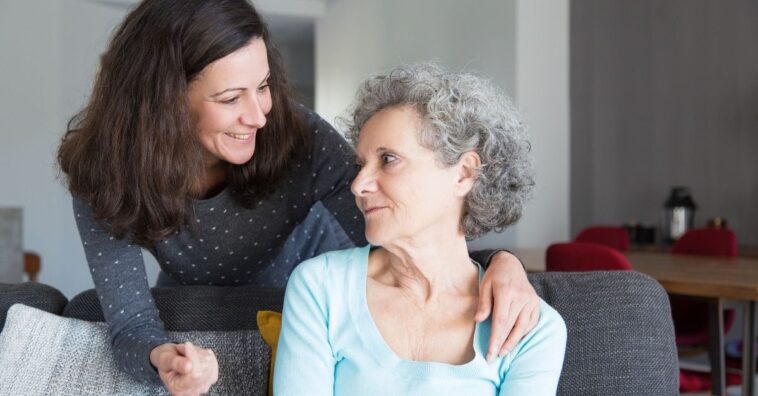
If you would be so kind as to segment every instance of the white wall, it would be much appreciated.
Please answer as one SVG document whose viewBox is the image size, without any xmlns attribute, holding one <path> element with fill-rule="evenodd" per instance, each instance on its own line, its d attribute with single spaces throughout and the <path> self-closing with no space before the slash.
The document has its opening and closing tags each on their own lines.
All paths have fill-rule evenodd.
<svg viewBox="0 0 758 396">
<path fill-rule="evenodd" d="M 316 110 L 330 123 L 348 107 L 359 83 L 370 74 L 384 72 L 401 63 L 434 59 L 453 70 L 473 71 L 489 77 L 502 89 L 512 96 L 526 115 L 532 136 L 533 149 L 538 175 L 535 198 L 527 208 L 521 222 L 502 234 L 490 234 L 475 242 L 478 247 L 507 246 L 512 247 L 543 246 L 551 242 L 568 238 L 568 0 L 500 0 L 465 2 L 449 0 L 382 1 L 356 0 L 333 0 L 325 16 L 316 21 Z"/>
<path fill-rule="evenodd" d="M 520 247 L 544 247 L 553 242 L 570 239 L 569 196 L 570 168 L 569 73 L 569 0 L 520 0 L 517 4 L 516 99 L 529 127 L 537 177 L 537 183 L 532 201 L 525 210 L 525 215 L 517 227 L 516 245 Z"/>
<path fill-rule="evenodd" d="M 479 1 L 474 8 L 471 3 L 452 0 L 334 0 L 330 4 L 326 15 L 316 21 L 316 109 L 327 121 L 333 121 L 334 117 L 342 114 L 353 98 L 357 85 L 370 74 L 385 72 L 398 64 L 435 59 L 451 69 L 480 72 L 486 75 L 507 92 L 513 93 L 515 66 L 515 0 Z"/>
<path fill-rule="evenodd" d="M 126 8 L 104 5 L 85 0 L 50 1 L 46 0 L 0 0 L 0 105 L 0 206 L 17 206 L 23 209 L 24 248 L 41 254 L 42 264 L 39 280 L 59 289 L 70 298 L 77 293 L 93 286 L 72 214 L 70 195 L 57 178 L 55 152 L 69 118 L 83 106 L 89 92 L 100 54 L 104 49 L 111 32 L 126 13 Z M 157 266 L 152 262 L 148 265 L 150 276 L 154 279 Z"/>
<path fill-rule="evenodd" d="M 0 4 L 0 198 L 0 206 L 15 206 L 24 209 L 23 239 L 28 240 L 38 226 L 48 222 L 49 216 L 27 210 L 31 205 L 41 207 L 50 196 L 59 193 L 49 182 L 53 177 L 49 170 L 49 143 L 57 115 L 58 101 L 57 91 L 49 88 L 55 80 L 57 61 L 53 41 L 56 35 L 57 21 L 54 17 L 58 4 L 46 4 L 41 1 L 29 2 L 2 0 Z M 32 16 L 36 16 L 38 22 L 50 29 L 23 28 L 21 19 L 32 20 Z M 28 182 L 26 175 L 31 173 L 39 175 L 45 179 L 34 185 Z M 55 228 L 59 225 L 52 221 L 47 228 Z"/>
</svg>

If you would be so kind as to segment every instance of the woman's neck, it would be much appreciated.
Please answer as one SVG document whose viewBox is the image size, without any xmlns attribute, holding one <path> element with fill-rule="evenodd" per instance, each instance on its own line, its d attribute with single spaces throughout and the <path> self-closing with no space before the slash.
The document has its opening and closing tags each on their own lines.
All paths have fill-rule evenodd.
<svg viewBox="0 0 758 396">
<path fill-rule="evenodd" d="M 196 181 L 192 189 L 192 196 L 200 199 L 204 199 L 212 197 L 218 194 L 226 187 L 227 175 L 227 169 L 226 164 L 218 160 L 217 162 L 207 165 L 204 175 Z"/>
<path fill-rule="evenodd" d="M 402 241 L 393 241 L 372 252 L 369 271 L 369 276 L 378 281 L 402 289 L 415 299 L 422 303 L 437 299 L 441 294 L 478 295 L 479 269 L 472 264 L 468 254 L 465 238 L 462 234 L 444 237 L 439 235 Z"/>
</svg>

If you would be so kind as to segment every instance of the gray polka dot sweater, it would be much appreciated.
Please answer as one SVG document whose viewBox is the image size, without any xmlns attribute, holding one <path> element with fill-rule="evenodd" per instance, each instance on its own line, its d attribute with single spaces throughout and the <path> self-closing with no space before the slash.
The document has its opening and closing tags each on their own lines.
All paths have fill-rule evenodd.
<svg viewBox="0 0 758 396">
<path fill-rule="evenodd" d="M 270 279 L 272 271 L 266 271 L 274 262 L 294 228 L 305 219 L 316 203 L 331 214 L 354 244 L 365 245 L 362 216 L 356 207 L 349 186 L 354 174 L 352 149 L 329 124 L 312 114 L 307 120 L 313 133 L 312 151 L 283 178 L 274 193 L 259 201 L 254 209 L 247 209 L 237 204 L 227 189 L 210 199 L 193 201 L 194 217 L 190 225 L 177 234 L 157 244 L 150 252 L 157 260 L 163 272 L 181 285 L 205 285 L 282 284 Z M 140 247 L 127 240 L 117 240 L 95 220 L 88 204 L 74 197 L 73 205 L 76 220 L 91 273 L 111 335 L 113 349 L 120 367 L 140 380 L 160 384 L 160 379 L 149 361 L 149 353 L 155 346 L 169 342 L 151 297 Z M 303 260 L 311 257 L 298 257 Z"/>
</svg>

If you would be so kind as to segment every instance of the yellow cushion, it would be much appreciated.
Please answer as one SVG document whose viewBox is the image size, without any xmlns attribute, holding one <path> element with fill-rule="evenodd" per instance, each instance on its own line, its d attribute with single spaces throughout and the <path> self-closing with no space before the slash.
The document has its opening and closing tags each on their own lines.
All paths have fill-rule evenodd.
<svg viewBox="0 0 758 396">
<path fill-rule="evenodd" d="M 276 352 L 281 326 L 281 313 L 270 311 L 257 311 L 257 324 L 261 335 L 263 339 L 271 349 L 272 353 L 270 363 L 269 379 L 268 392 L 269 396 L 273 396 L 273 381 L 274 367 L 276 356 Z"/>
</svg>

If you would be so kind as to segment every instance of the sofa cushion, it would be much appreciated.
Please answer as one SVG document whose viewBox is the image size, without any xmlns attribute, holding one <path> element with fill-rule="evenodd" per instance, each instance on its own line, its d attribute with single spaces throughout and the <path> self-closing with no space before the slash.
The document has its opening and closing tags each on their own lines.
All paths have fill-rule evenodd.
<svg viewBox="0 0 758 396">
<path fill-rule="evenodd" d="M 47 285 L 35 282 L 25 282 L 17 284 L 10 284 L 0 283 L 0 329 L 1 331 L 5 323 L 6 313 L 11 306 L 18 303 L 37 308 L 44 311 L 56 314 L 60 314 L 63 310 L 68 300 L 61 292 L 54 288 Z"/>
<path fill-rule="evenodd" d="M 167 330 L 182 331 L 216 331 L 257 330 L 256 315 L 258 311 L 269 310 L 281 312 L 285 289 L 254 286 L 223 287 L 205 286 L 180 286 L 178 287 L 158 287 L 151 290 L 158 309 Z M 72 299 L 63 312 L 63 316 L 89 321 L 105 321 L 94 289 L 80 293 Z"/>
<path fill-rule="evenodd" d="M 8 313 L 6 329 L 0 335 L 0 395 L 46 395 L 50 394 L 105 395 L 167 395 L 163 387 L 143 384 L 135 381 L 118 369 L 112 357 L 109 340 L 105 324 L 60 317 L 26 306 L 18 304 L 11 307 Z M 217 331 L 169 332 L 171 337 L 180 341 L 188 341 L 214 350 L 219 363 L 219 379 L 208 394 L 225 395 L 266 395 L 267 390 L 269 358 L 270 350 L 257 331 L 244 330 L 227 332 Z"/>
<path fill-rule="evenodd" d="M 568 335 L 564 365 L 557 395 L 678 395 L 678 362 L 668 296 L 664 290 L 654 279 L 637 272 L 599 271 L 576 273 L 548 273 L 530 274 L 529 279 L 539 295 L 561 314 L 566 324 Z"/>
</svg>

